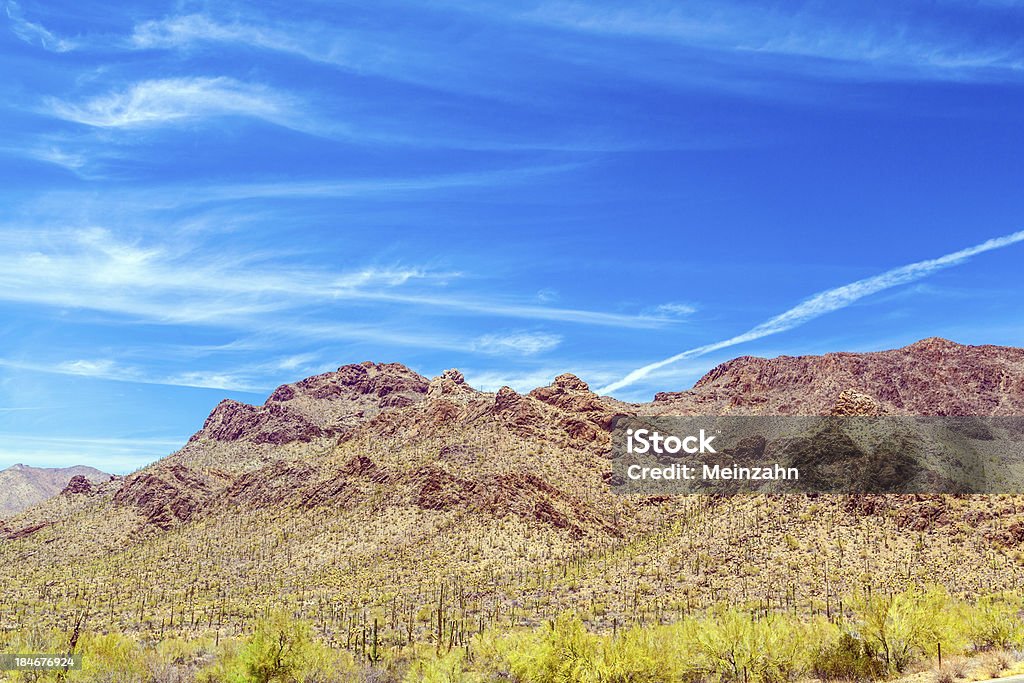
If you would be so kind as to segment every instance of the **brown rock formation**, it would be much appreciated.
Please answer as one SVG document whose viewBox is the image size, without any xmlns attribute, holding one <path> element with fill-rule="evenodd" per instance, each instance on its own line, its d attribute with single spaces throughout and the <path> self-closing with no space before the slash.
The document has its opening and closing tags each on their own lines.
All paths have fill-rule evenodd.
<svg viewBox="0 0 1024 683">
<path fill-rule="evenodd" d="M 844 392 L 855 392 L 876 402 L 883 413 L 918 415 L 1024 415 L 1024 349 L 992 346 L 968 346 L 937 338 L 930 338 L 900 349 L 867 353 L 831 353 L 820 356 L 781 357 L 769 359 L 745 356 L 724 363 L 709 371 L 690 391 L 658 393 L 655 398 L 655 412 L 788 414 L 828 414 Z"/>
</svg>

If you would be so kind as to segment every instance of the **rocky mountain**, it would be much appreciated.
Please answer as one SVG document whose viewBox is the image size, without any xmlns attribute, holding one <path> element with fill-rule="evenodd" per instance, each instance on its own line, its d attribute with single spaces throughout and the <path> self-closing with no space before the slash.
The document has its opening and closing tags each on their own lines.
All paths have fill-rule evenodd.
<svg viewBox="0 0 1024 683">
<path fill-rule="evenodd" d="M 694 414 L 756 413 L 761 414 L 829 414 L 843 391 L 853 391 L 874 401 L 881 413 L 914 415 L 1024 415 L 1024 349 L 992 346 L 969 346 L 938 338 L 929 338 L 900 349 L 870 353 L 831 353 L 820 356 L 781 357 L 769 359 L 744 356 L 724 363 L 708 372 L 690 391 L 658 393 L 654 398 L 655 412 Z"/>
<path fill-rule="evenodd" d="M 40 468 L 17 464 L 0 471 L 0 519 L 16 514 L 58 494 L 74 480 L 77 487 L 110 480 L 112 476 L 88 466 L 75 466 L 63 468 Z"/>
<path fill-rule="evenodd" d="M 333 630 L 347 610 L 380 614 L 392 639 L 403 642 L 429 626 L 439 593 L 460 594 L 460 619 L 482 624 L 499 618 L 538 620 L 567 607 L 588 609 L 600 626 L 649 613 L 696 608 L 728 595 L 745 602 L 817 610 L 838 594 L 894 589 L 927 582 L 978 593 L 1024 584 L 1024 496 L 616 496 L 608 490 L 610 429 L 616 414 L 825 414 L 1020 415 L 1024 409 L 1024 350 L 928 339 L 901 349 L 875 353 L 732 360 L 710 371 L 690 390 L 658 394 L 651 403 L 630 404 L 593 393 L 584 381 L 568 373 L 529 393 L 477 391 L 454 369 L 430 380 L 399 364 L 360 363 L 280 387 L 259 407 L 224 400 L 181 450 L 125 478 L 94 484 L 77 479 L 62 494 L 0 524 L 0 568 L 0 582 L 23 609 L 34 609 L 46 585 L 39 619 L 80 597 L 82 575 L 109 623 L 141 631 L 216 618 L 239 629 L 266 605 L 286 605 Z"/>
</svg>

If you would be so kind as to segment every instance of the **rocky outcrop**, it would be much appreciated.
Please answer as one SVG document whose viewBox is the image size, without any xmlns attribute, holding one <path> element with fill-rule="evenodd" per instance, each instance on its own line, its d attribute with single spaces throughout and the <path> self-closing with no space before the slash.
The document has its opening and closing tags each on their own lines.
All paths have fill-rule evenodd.
<svg viewBox="0 0 1024 683">
<path fill-rule="evenodd" d="M 385 410 L 409 406 L 425 399 L 429 384 L 426 379 L 401 364 L 393 363 L 380 364 L 364 363 L 343 366 L 336 371 L 313 376 L 295 383 L 279 386 L 260 407 L 225 399 L 212 411 L 201 430 L 191 437 L 190 443 L 207 441 L 224 442 L 244 441 L 256 444 L 282 445 L 294 442 L 309 442 L 341 433 L 355 424 Z"/>
<path fill-rule="evenodd" d="M 204 439 L 225 442 L 245 440 L 258 444 L 282 445 L 294 441 L 308 442 L 331 433 L 310 420 L 299 412 L 276 403 L 263 407 L 253 406 L 225 398 L 211 413 L 207 419 L 202 430 L 191 437 L 190 441 L 194 442 Z"/>
<path fill-rule="evenodd" d="M 61 495 L 72 495 L 87 494 L 93 492 L 93 486 L 89 479 L 83 475 L 75 475 L 69 482 L 61 492 Z"/>
<path fill-rule="evenodd" d="M 878 401 L 872 397 L 852 389 L 847 389 L 840 394 L 835 403 L 829 411 L 829 415 L 836 416 L 880 416 L 884 411 Z"/>
<path fill-rule="evenodd" d="M 223 400 L 183 451 L 127 479 L 114 496 L 116 504 L 135 506 L 150 524 L 166 529 L 225 506 L 347 507 L 372 502 L 376 506 L 412 506 L 421 510 L 461 510 L 493 516 L 511 514 L 577 534 L 613 532 L 600 508 L 573 497 L 558 476 L 567 466 L 590 463 L 573 476 L 598 488 L 606 472 L 596 470 L 591 457 L 607 454 L 614 417 L 623 414 L 720 414 L 893 415 L 1004 414 L 1024 411 L 1024 349 L 964 346 L 933 338 L 898 350 L 861 354 L 839 353 L 816 356 L 735 359 L 710 371 L 689 391 L 658 394 L 650 404 L 628 404 L 594 394 L 585 381 L 568 372 L 524 395 L 506 386 L 492 395 L 471 388 L 460 371 L 451 369 L 430 381 L 400 364 L 359 363 L 277 388 L 261 407 Z M 894 516 L 910 530 L 947 524 L 949 516 L 925 500 L 903 505 L 897 514 L 882 499 L 851 498 L 851 514 Z M 538 458 L 559 463 L 540 478 L 529 470 Z M 391 453 L 415 453 L 413 464 L 391 460 Z M 66 494 L 89 493 L 87 485 L 77 481 Z M 343 448 L 350 449 L 342 466 L 336 458 Z"/>
<path fill-rule="evenodd" d="M 315 401 L 358 403 L 366 410 L 403 407 L 422 400 L 430 383 L 421 375 L 398 363 L 387 363 L 377 364 L 367 361 L 362 363 L 342 366 L 336 371 L 310 377 L 293 384 L 281 386 L 271 394 L 265 404 L 282 403 L 304 398 Z"/>
<path fill-rule="evenodd" d="M 155 466 L 142 471 L 125 479 L 122 486 L 113 496 L 114 505 L 131 506 L 144 516 L 148 523 L 165 531 L 180 523 L 189 521 L 198 517 L 211 506 L 215 495 L 222 491 L 228 477 L 210 472 L 198 472 L 179 464 L 172 464 L 168 466 Z"/>
<path fill-rule="evenodd" d="M 366 422 L 381 414 L 413 406 L 426 400 L 429 383 L 425 378 L 401 364 L 365 362 L 341 367 L 336 371 L 313 376 L 275 389 L 262 405 L 251 405 L 232 400 L 224 400 L 213 409 L 201 429 L 191 437 L 185 447 L 168 457 L 171 462 L 195 469 L 215 468 L 237 474 L 245 473 L 287 456 L 323 452 L 356 426 Z"/>
<path fill-rule="evenodd" d="M 458 369 L 450 369 L 445 371 L 438 377 L 430 381 L 427 394 L 428 398 L 434 398 L 445 397 L 449 399 L 466 401 L 478 397 L 480 393 L 468 385 L 463 374 Z"/>
</svg>

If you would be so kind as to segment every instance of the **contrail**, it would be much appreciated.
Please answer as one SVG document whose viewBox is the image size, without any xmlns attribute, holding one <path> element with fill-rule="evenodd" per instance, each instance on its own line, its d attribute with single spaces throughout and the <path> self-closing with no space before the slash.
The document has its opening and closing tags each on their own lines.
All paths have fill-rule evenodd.
<svg viewBox="0 0 1024 683">
<path fill-rule="evenodd" d="M 994 238 L 977 245 L 936 258 L 905 265 L 874 276 L 816 294 L 781 314 L 772 318 L 741 334 L 721 341 L 690 349 L 670 357 L 633 370 L 621 379 L 599 389 L 598 393 L 607 394 L 635 383 L 661 367 L 683 360 L 792 329 L 824 314 L 845 308 L 860 299 L 887 289 L 919 280 L 937 271 L 960 264 L 973 256 L 1012 245 L 1024 240 L 1024 229 L 1005 236 Z"/>
</svg>

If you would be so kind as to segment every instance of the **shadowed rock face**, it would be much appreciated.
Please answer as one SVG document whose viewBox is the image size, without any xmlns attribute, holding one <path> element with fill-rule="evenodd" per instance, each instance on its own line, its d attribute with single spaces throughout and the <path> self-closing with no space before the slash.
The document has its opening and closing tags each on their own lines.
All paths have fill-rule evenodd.
<svg viewBox="0 0 1024 683">
<path fill-rule="evenodd" d="M 126 479 L 123 486 L 113 495 L 114 504 L 133 506 L 146 517 L 147 522 L 165 531 L 180 522 L 186 522 L 196 518 L 205 512 L 215 495 L 222 491 L 229 478 L 196 471 L 177 464 L 166 466 L 158 464 Z"/>
</svg>

